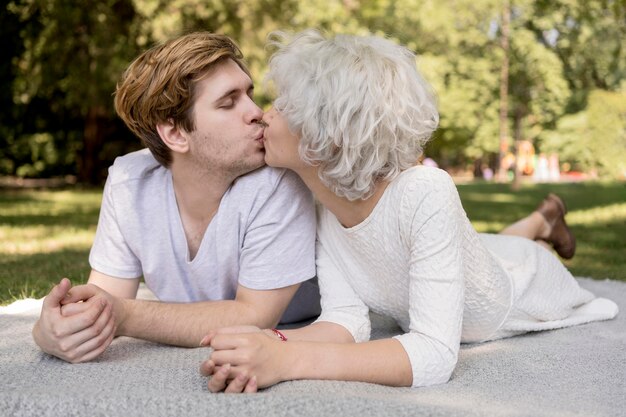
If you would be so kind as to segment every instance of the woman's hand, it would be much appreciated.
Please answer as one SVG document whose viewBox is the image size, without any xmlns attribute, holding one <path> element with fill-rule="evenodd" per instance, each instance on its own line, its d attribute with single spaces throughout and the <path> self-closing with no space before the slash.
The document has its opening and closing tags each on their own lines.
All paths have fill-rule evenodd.
<svg viewBox="0 0 626 417">
<path fill-rule="evenodd" d="M 258 388 L 263 388 L 281 381 L 281 367 L 284 363 L 285 343 L 278 339 L 271 330 L 262 331 L 252 326 L 239 326 L 230 328 L 226 328 L 210 333 L 202 340 L 201 345 L 213 348 L 211 356 L 201 364 L 200 371 L 203 376 L 212 376 L 208 383 L 208 388 L 211 392 L 248 393 L 256 392 Z"/>
</svg>

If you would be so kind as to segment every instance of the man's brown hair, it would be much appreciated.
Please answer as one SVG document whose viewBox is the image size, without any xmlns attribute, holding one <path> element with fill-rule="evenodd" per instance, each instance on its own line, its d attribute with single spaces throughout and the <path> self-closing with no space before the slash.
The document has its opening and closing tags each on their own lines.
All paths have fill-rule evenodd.
<svg viewBox="0 0 626 417">
<path fill-rule="evenodd" d="M 157 161 L 168 168 L 172 160 L 171 151 L 162 141 L 156 129 L 157 124 L 170 120 L 178 127 L 188 132 L 196 130 L 192 112 L 195 99 L 195 85 L 203 79 L 210 70 L 225 59 L 233 59 L 246 74 L 250 75 L 243 61 L 243 55 L 235 43 L 227 36 L 204 32 L 196 32 L 172 39 L 147 50 L 132 62 L 118 83 L 115 94 L 115 110 L 132 132 L 136 134 L 149 149 Z"/>
</svg>

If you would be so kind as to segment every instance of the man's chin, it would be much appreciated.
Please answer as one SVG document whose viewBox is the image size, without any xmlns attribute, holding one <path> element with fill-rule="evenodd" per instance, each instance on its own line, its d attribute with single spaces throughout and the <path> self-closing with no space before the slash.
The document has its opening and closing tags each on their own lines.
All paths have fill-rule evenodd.
<svg viewBox="0 0 626 417">
<path fill-rule="evenodd" d="M 256 170 L 265 166 L 266 166 L 266 162 L 262 159 L 260 162 L 252 164 L 253 163 L 246 165 L 241 165 L 233 167 L 233 172 L 237 175 L 235 176 L 240 176 L 245 175 Z"/>
</svg>

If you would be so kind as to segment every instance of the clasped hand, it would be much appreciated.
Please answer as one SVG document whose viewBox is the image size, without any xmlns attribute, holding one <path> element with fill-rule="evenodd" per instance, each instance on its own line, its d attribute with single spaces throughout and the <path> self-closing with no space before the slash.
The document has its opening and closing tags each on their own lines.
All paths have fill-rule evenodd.
<svg viewBox="0 0 626 417">
<path fill-rule="evenodd" d="M 281 381 L 281 359 L 286 344 L 279 340 L 268 330 L 264 331 L 254 326 L 234 326 L 210 332 L 203 339 L 200 345 L 213 348 L 213 353 L 200 365 L 200 372 L 203 376 L 210 377 L 207 384 L 209 391 L 213 392 L 240 393 L 254 393 L 259 388 L 270 386 Z"/>
<path fill-rule="evenodd" d="M 119 309 L 118 300 L 97 286 L 89 284 L 71 288 L 71 283 L 67 278 L 63 278 L 60 283 L 56 285 L 44 299 L 40 317 L 33 329 L 33 337 L 35 341 L 43 351 L 71 363 L 77 363 L 92 360 L 101 354 L 111 343 L 116 333 L 117 323 L 115 309 Z"/>
</svg>

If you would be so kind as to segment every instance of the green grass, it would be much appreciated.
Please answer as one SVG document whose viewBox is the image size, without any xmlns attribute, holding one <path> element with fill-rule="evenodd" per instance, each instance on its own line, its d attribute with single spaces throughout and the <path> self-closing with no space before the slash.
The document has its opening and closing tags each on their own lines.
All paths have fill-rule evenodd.
<svg viewBox="0 0 626 417">
<path fill-rule="evenodd" d="M 89 191 L 40 191 L 24 190 L 14 191 L 0 190 L 0 305 L 8 304 L 14 300 L 27 297 L 39 298 L 45 295 L 53 285 L 63 277 L 67 277 L 76 283 L 85 282 L 89 272 L 88 255 L 95 231 L 101 198 L 101 189 Z"/>
<path fill-rule="evenodd" d="M 95 230 L 101 198 L 101 190 L 86 190 L 35 191 L 31 190 L 0 190 L 0 306 L 19 298 L 44 296 L 59 279 L 65 276 L 77 283 L 86 281 L 89 270 L 88 254 Z M 508 185 L 498 184 L 474 183 L 459 185 L 459 191 L 469 217 L 477 229 L 484 232 L 497 232 L 505 226 L 531 212 L 548 192 L 555 192 L 564 197 L 569 209 L 567 220 L 577 237 L 578 246 L 575 258 L 564 263 L 576 276 L 587 276 L 599 279 L 609 278 L 626 281 L 626 183 L 604 183 L 555 184 L 545 185 L 524 185 L 514 194 Z"/>
</svg>

